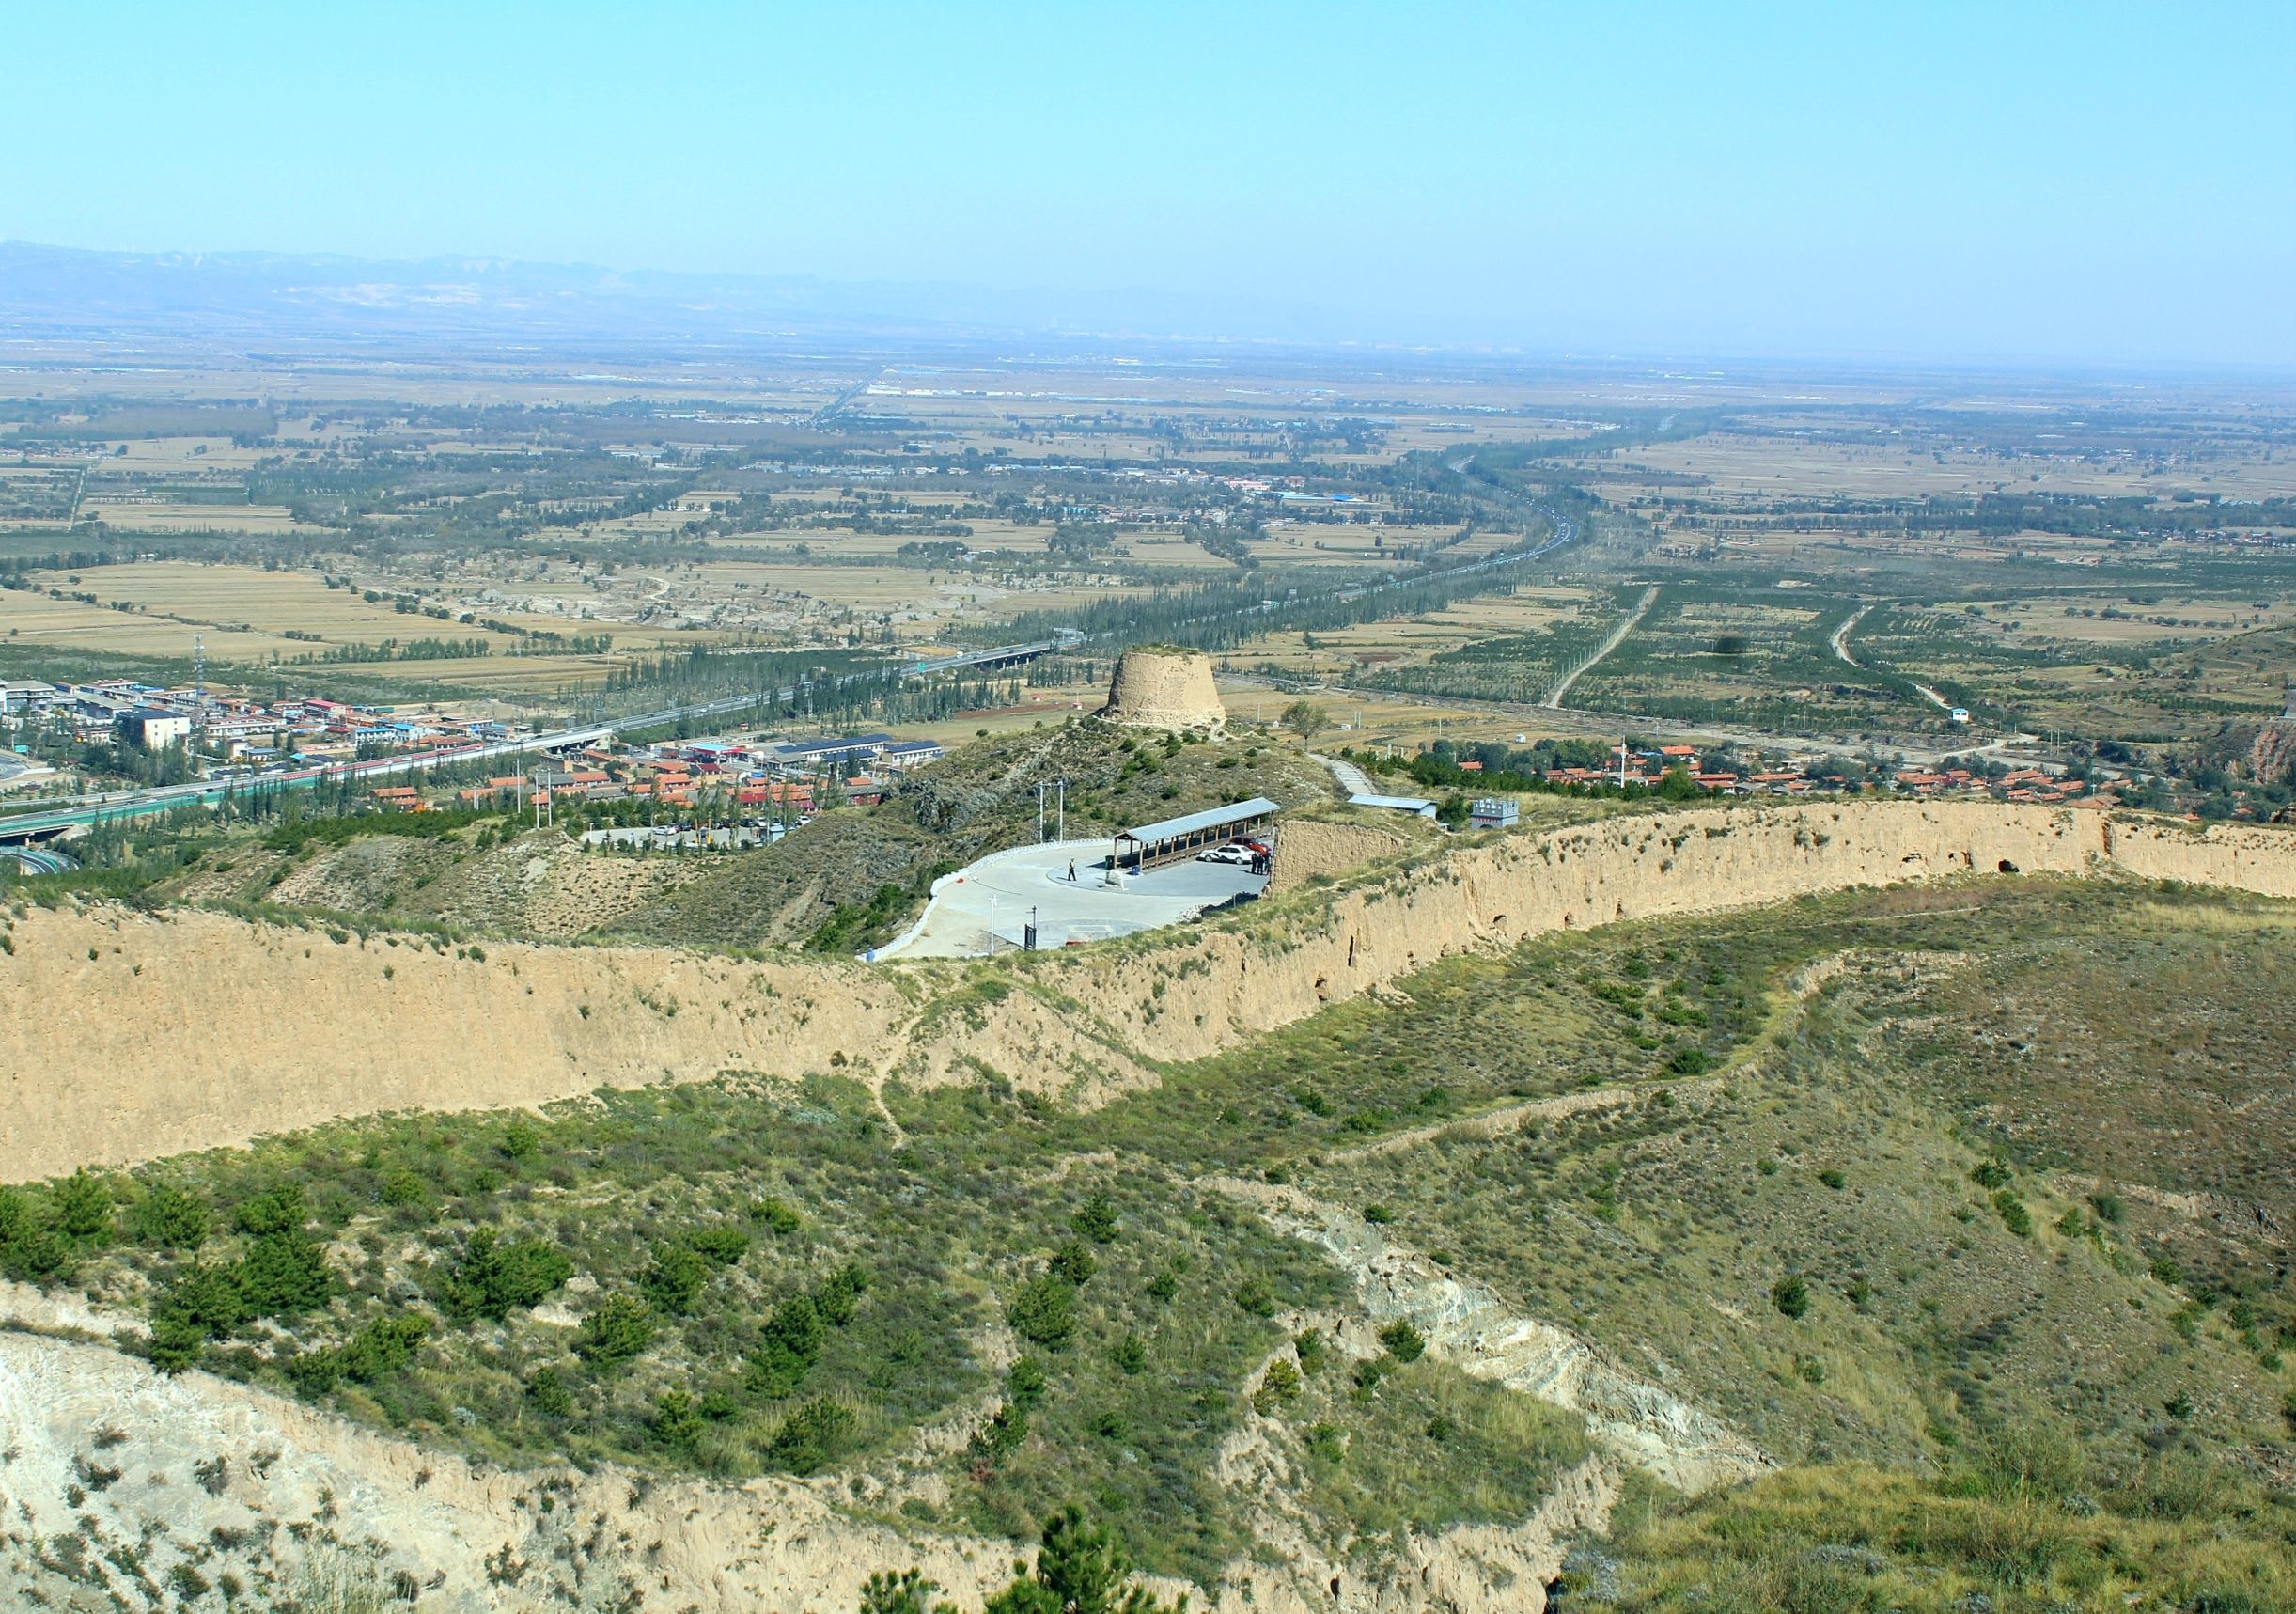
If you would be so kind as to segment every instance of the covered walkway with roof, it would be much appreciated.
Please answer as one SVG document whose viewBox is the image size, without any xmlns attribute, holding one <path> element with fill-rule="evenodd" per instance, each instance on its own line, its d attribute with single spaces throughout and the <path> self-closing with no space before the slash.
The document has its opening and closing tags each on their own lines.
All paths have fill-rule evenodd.
<svg viewBox="0 0 2296 1614">
<path fill-rule="evenodd" d="M 1192 857 L 1200 851 L 1236 839 L 1263 838 L 1272 828 L 1280 806 L 1266 797 L 1257 798 L 1118 831 L 1114 838 L 1113 866 L 1134 873 Z"/>
</svg>

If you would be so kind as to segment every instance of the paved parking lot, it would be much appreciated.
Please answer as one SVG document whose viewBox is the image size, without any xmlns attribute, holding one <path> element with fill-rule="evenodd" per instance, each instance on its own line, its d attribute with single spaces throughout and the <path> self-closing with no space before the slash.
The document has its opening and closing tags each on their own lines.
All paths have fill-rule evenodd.
<svg viewBox="0 0 2296 1614">
<path fill-rule="evenodd" d="M 1119 888 L 1103 884 L 1109 840 L 1098 838 L 1022 848 L 992 854 L 946 878 L 926 911 L 920 927 L 908 937 L 876 952 L 878 957 L 977 956 L 1020 946 L 1032 906 L 1036 911 L 1040 949 L 1088 942 L 1179 922 L 1227 901 L 1257 895 L 1267 881 L 1240 866 L 1187 861 L 1125 879 Z"/>
</svg>

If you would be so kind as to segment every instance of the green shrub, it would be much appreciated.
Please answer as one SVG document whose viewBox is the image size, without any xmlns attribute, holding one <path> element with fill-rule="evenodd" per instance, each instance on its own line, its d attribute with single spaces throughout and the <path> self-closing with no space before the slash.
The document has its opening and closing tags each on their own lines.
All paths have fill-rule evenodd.
<svg viewBox="0 0 2296 1614">
<path fill-rule="evenodd" d="M 556 1368 L 545 1366 L 537 1370 L 528 1380 L 525 1394 L 537 1411 L 549 1418 L 559 1418 L 570 1416 L 573 1409 L 572 1398 Z"/>
<path fill-rule="evenodd" d="M 83 1243 L 101 1242 L 109 1230 L 114 1200 L 108 1183 L 81 1167 L 55 1186 L 55 1221 L 65 1236 Z"/>
<path fill-rule="evenodd" d="M 1398 1319 L 1381 1329 L 1379 1338 L 1389 1354 L 1398 1361 L 1406 1363 L 1417 1360 L 1426 1351 L 1426 1340 L 1408 1319 Z"/>
<path fill-rule="evenodd" d="M 1260 1387 L 1255 1392 L 1254 1406 L 1263 1415 L 1272 1415 L 1281 1403 L 1297 1399 L 1302 1391 L 1302 1376 L 1294 1362 L 1288 1357 L 1277 1356 L 1269 1363 L 1263 1374 Z"/>
<path fill-rule="evenodd" d="M 1080 1240 L 1068 1240 L 1055 1249 L 1050 1263 L 1051 1272 L 1071 1285 L 1081 1288 L 1094 1277 L 1099 1264 L 1088 1247 Z"/>
<path fill-rule="evenodd" d="M 842 1326 L 851 1321 L 861 1298 L 869 1287 L 869 1277 L 867 1269 L 857 1263 L 848 1263 L 834 1271 L 815 1285 L 812 1292 L 815 1303 L 824 1322 L 834 1326 Z"/>
<path fill-rule="evenodd" d="M 316 1397 L 332 1389 L 344 1378 L 370 1386 L 407 1366 L 429 1331 L 428 1320 L 416 1313 L 376 1319 L 361 1328 L 345 1345 L 303 1351 L 286 1362 L 287 1375 L 304 1394 Z"/>
<path fill-rule="evenodd" d="M 769 1400 L 781 1400 L 792 1395 L 818 1360 L 827 1327 L 812 1297 L 801 1294 L 781 1303 L 769 1317 L 748 1364 L 746 1384 L 751 1393 Z"/>
<path fill-rule="evenodd" d="M 1325 1363 L 1327 1351 L 1325 1340 L 1319 1331 L 1311 1329 L 1299 1333 L 1294 1341 L 1295 1352 L 1302 1372 L 1310 1377 L 1320 1374 Z"/>
<path fill-rule="evenodd" d="M 0 1186 L 0 1272 L 23 1281 L 47 1282 L 61 1278 L 70 1268 L 71 1252 L 39 1214 L 32 1199 L 13 1187 Z"/>
<path fill-rule="evenodd" d="M 171 1183 L 163 1183 L 137 1200 L 128 1221 L 139 1245 L 148 1245 L 156 1249 L 195 1249 L 207 1241 L 207 1202 L 195 1194 L 187 1194 Z"/>
<path fill-rule="evenodd" d="M 747 1234 L 728 1223 L 697 1230 L 687 1236 L 686 1242 L 695 1252 L 713 1264 L 723 1267 L 736 1264 L 746 1255 L 750 1242 Z"/>
<path fill-rule="evenodd" d="M 651 1263 L 639 1278 L 639 1288 L 655 1309 L 668 1316 L 681 1316 L 690 1312 L 700 1295 L 708 1277 L 708 1267 L 701 1256 L 685 1243 L 664 1242 L 653 1246 Z"/>
<path fill-rule="evenodd" d="M 384 1177 L 379 1191 L 383 1202 L 394 1208 L 424 1204 L 430 1198 L 430 1185 L 420 1175 L 411 1169 L 398 1168 Z"/>
<path fill-rule="evenodd" d="M 2010 1171 L 2003 1162 L 1989 1159 L 1981 1162 L 1970 1171 L 1970 1179 L 1979 1186 L 1990 1191 L 2007 1188 L 2012 1180 Z"/>
<path fill-rule="evenodd" d="M 1088 1525 L 1082 1511 L 1070 1504 L 1046 1521 L 1033 1575 L 1016 1564 L 1017 1579 L 986 1601 L 982 1614 L 1182 1614 L 1186 1598 L 1168 1608 L 1145 1590 L 1128 1587 L 1132 1567 L 1120 1543 L 1104 1527 Z M 864 1614 L 879 1614 L 865 1607 Z"/>
<path fill-rule="evenodd" d="M 697 1445 L 706 1426 L 702 1414 L 692 1396 L 682 1389 L 672 1388 L 663 1393 L 648 1419 L 648 1434 L 656 1443 L 679 1453 L 690 1454 Z"/>
<path fill-rule="evenodd" d="M 858 1614 L 936 1614 L 937 1609 L 951 1608 L 954 1605 L 934 1603 L 934 1594 L 939 1589 L 937 1583 L 924 1576 L 914 1566 L 896 1575 L 889 1572 L 874 1572 L 865 1585 Z"/>
<path fill-rule="evenodd" d="M 1776 1310 L 1789 1319 L 1797 1320 L 1806 1315 L 1811 1306 L 1811 1296 L 1805 1280 L 1800 1273 L 1790 1273 L 1773 1285 L 1771 1293 Z"/>
<path fill-rule="evenodd" d="M 1095 1191 L 1087 1197 L 1071 1220 L 1078 1232 L 1095 1244 L 1106 1245 L 1114 1241 L 1118 1230 L 1118 1218 L 1113 1201 L 1104 1192 Z"/>
<path fill-rule="evenodd" d="M 1024 1281 L 1007 1306 L 1007 1321 L 1023 1339 L 1048 1349 L 1063 1348 L 1074 1335 L 1074 1286 L 1054 1273 L 1046 1273 Z"/>
<path fill-rule="evenodd" d="M 238 1265 L 195 1263 L 178 1273 L 153 1309 L 151 1358 L 155 1367 L 165 1372 L 179 1371 L 197 1360 L 209 1340 L 224 1339 L 254 1315 Z"/>
<path fill-rule="evenodd" d="M 405 1313 L 378 1319 L 363 1326 L 343 1348 L 344 1374 L 359 1383 L 371 1384 L 407 1366 L 430 1330 L 429 1320 L 418 1313 Z"/>
<path fill-rule="evenodd" d="M 2007 1230 L 2018 1238 L 2029 1237 L 2033 1230 L 2033 1222 L 2028 1207 L 2013 1193 L 2004 1188 L 1993 1195 L 1991 1202 Z"/>
<path fill-rule="evenodd" d="M 335 1277 L 325 1262 L 323 1246 L 298 1229 L 266 1231 L 253 1239 L 239 1264 L 240 1284 L 253 1315 L 284 1319 L 295 1317 L 323 1305 L 335 1291 Z"/>
<path fill-rule="evenodd" d="M 798 1476 L 811 1475 L 828 1465 L 851 1443 L 857 1420 L 851 1409 L 836 1402 L 819 1397 L 793 1408 L 762 1449 L 769 1465 Z"/>
<path fill-rule="evenodd" d="M 655 1325 L 653 1316 L 646 1306 L 630 1296 L 616 1294 L 608 1297 L 586 1318 L 574 1342 L 577 1354 L 595 1367 L 609 1368 L 625 1363 L 644 1352 L 652 1340 Z"/>
<path fill-rule="evenodd" d="M 441 1307 L 453 1321 L 503 1320 L 510 1310 L 533 1306 L 572 1276 L 572 1261 L 560 1248 L 536 1239 L 502 1245 L 494 1229 L 481 1227 L 472 1233 L 462 1257 L 441 1285 Z"/>
<path fill-rule="evenodd" d="M 290 1231 L 301 1229 L 309 1218 L 302 1185 L 291 1181 L 278 1183 L 241 1202 L 234 1213 L 234 1221 L 242 1231 L 258 1236 Z"/>
</svg>

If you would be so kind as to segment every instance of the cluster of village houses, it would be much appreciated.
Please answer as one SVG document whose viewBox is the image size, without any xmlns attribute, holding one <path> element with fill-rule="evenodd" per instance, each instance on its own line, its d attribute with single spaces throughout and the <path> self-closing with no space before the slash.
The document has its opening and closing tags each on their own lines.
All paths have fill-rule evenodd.
<svg viewBox="0 0 2296 1614">
<path fill-rule="evenodd" d="M 1696 746 L 1673 744 L 1637 751 L 1624 751 L 1620 763 L 1604 768 L 1565 767 L 1547 770 L 1543 777 L 1559 782 L 1659 785 L 1666 774 L 1679 768 L 1706 791 L 1736 795 L 1800 795 L 1840 788 L 1831 777 L 1811 776 L 1801 763 L 1785 763 L 1751 772 L 1706 766 Z M 1891 782 L 1902 792 L 1924 796 L 1961 795 L 2016 802 L 2057 803 L 2091 795 L 2092 786 L 2077 778 L 2031 768 L 1992 775 L 1959 766 L 1931 770 L 1908 767 L 1894 774 Z M 1466 760 L 1458 765 L 1465 772 L 1480 771 L 1480 763 Z"/>
<path fill-rule="evenodd" d="M 890 776 L 939 759 L 945 750 L 937 742 L 872 733 L 781 742 L 713 739 L 625 745 L 601 741 L 565 760 L 523 775 L 505 775 L 455 791 L 454 804 L 468 807 L 639 801 L 679 809 L 709 802 L 751 817 L 782 820 L 810 818 L 835 791 L 837 802 L 868 806 L 880 801 Z M 373 791 L 379 801 L 403 808 L 419 805 L 424 794 L 412 786 L 393 786 Z"/>
<path fill-rule="evenodd" d="M 468 743 L 486 744 L 516 739 L 527 732 L 523 726 L 431 711 L 412 717 L 385 709 L 307 696 L 266 701 L 205 694 L 195 687 L 164 688 L 114 678 L 70 685 L 25 680 L 0 682 L 0 715 L 18 726 L 70 723 L 75 740 L 85 743 L 117 741 L 155 751 L 181 744 L 226 762 L 255 765 L 291 760 L 329 760 L 388 750 Z"/>
<path fill-rule="evenodd" d="M 0 682 L 0 720 L 19 729 L 69 722 L 82 742 L 117 740 L 156 750 L 182 743 L 226 766 L 245 769 L 513 742 L 531 732 L 522 725 L 428 709 L 414 715 L 312 696 L 262 701 L 112 679 L 70 685 L 23 680 Z M 404 783 L 379 787 L 375 798 L 394 807 L 640 800 L 678 808 L 708 800 L 777 821 L 812 816 L 833 790 L 839 801 L 864 806 L 881 799 L 887 777 L 942 756 L 938 743 L 871 733 L 773 743 L 709 739 L 631 746 L 604 740 L 564 760 L 445 792 Z M 1681 770 L 1707 791 L 1738 795 L 1799 795 L 1837 788 L 1836 782 L 1788 763 L 1754 772 L 1706 766 L 1695 745 L 1672 744 L 1634 751 L 1622 747 L 1615 764 L 1548 769 L 1547 779 L 1570 783 L 1658 785 L 1668 772 Z M 2092 796 L 2092 785 L 2033 768 L 1992 776 L 1964 767 L 1899 770 L 1892 780 L 1898 791 L 1926 797 L 1960 795 L 2048 804 Z M 1461 771 L 1478 773 L 1481 763 L 1462 760 Z"/>
<path fill-rule="evenodd" d="M 218 771 L 259 776 L 264 766 L 322 763 L 381 755 L 430 753 L 524 740 L 529 727 L 427 708 L 417 715 L 314 697 L 260 701 L 105 679 L 78 685 L 18 680 L 0 683 L 0 722 L 50 731 L 65 722 L 80 743 L 117 742 L 159 751 L 181 744 L 220 763 Z M 845 802 L 865 805 L 880 799 L 888 776 L 940 758 L 938 742 L 867 733 L 773 743 L 712 739 L 631 745 L 606 740 L 523 773 L 502 775 L 479 786 L 425 788 L 409 782 L 380 786 L 371 792 L 380 804 L 398 807 L 591 801 L 648 800 L 669 807 L 687 807 L 705 797 L 773 818 L 810 816 L 832 789 Z"/>
</svg>

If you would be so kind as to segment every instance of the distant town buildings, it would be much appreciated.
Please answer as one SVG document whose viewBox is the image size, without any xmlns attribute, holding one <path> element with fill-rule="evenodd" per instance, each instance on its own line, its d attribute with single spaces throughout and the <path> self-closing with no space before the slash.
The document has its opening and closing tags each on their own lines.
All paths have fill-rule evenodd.
<svg viewBox="0 0 2296 1614">
<path fill-rule="evenodd" d="M 532 737 L 531 727 L 426 705 L 420 710 L 344 702 L 319 696 L 280 697 L 268 702 L 112 679 L 71 684 L 16 679 L 0 683 L 0 727 L 9 730 L 20 754 L 44 736 L 82 746 L 113 744 L 156 752 L 182 746 L 209 776 L 260 778 L 270 772 L 391 758 L 445 761 Z M 672 809 L 712 804 L 782 823 L 806 818 L 833 801 L 864 804 L 881 799 L 892 777 L 942 758 L 940 742 L 876 733 L 775 741 L 701 738 L 634 746 L 603 740 L 567 759 L 499 753 L 502 772 L 475 786 L 464 778 L 430 784 L 403 772 L 368 792 L 378 804 L 399 811 L 443 807 L 527 808 L 539 803 L 639 801 Z"/>
</svg>

